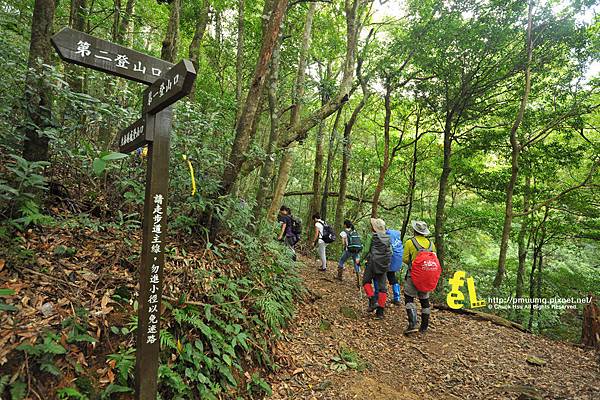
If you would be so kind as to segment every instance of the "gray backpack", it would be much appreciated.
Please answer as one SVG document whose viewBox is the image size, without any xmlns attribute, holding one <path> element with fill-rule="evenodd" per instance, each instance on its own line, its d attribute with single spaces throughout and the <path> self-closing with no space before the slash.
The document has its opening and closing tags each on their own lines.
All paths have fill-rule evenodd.
<svg viewBox="0 0 600 400">
<path fill-rule="evenodd" d="M 389 235 L 382 233 L 374 233 L 370 251 L 369 264 L 373 269 L 373 273 L 380 274 L 385 273 L 389 270 L 392 254 L 390 243 L 391 244 Z"/>
</svg>

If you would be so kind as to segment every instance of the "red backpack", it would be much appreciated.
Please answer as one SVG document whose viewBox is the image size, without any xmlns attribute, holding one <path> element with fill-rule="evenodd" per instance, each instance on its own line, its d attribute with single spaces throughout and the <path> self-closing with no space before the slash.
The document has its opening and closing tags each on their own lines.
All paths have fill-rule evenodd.
<svg viewBox="0 0 600 400">
<path fill-rule="evenodd" d="M 441 272 L 441 267 L 438 259 L 436 253 L 433 252 L 433 245 L 431 240 L 427 249 L 420 245 L 415 238 L 410 239 L 417 250 L 417 255 L 413 261 L 410 274 L 414 285 L 417 290 L 421 292 L 428 292 L 432 291 L 436 288 Z"/>
</svg>

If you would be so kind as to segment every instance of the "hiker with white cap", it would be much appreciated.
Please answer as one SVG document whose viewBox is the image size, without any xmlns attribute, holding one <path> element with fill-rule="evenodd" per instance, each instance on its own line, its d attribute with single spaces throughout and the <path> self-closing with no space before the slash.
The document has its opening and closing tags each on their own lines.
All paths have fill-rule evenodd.
<svg viewBox="0 0 600 400">
<path fill-rule="evenodd" d="M 441 268 L 435 252 L 435 247 L 432 241 L 426 237 L 430 232 L 425 222 L 421 221 L 412 221 L 411 225 L 415 236 L 405 241 L 404 248 L 403 262 L 408 266 L 404 282 L 405 307 L 407 312 L 408 326 L 404 333 L 409 334 L 417 332 L 417 313 L 416 306 L 414 302 L 415 297 L 418 297 L 421 305 L 421 324 L 418 330 L 423 333 L 427 331 L 430 317 L 431 310 L 429 300 L 430 292 L 434 290 L 436 286 L 441 272 Z"/>
<path fill-rule="evenodd" d="M 387 293 L 386 274 L 389 269 L 392 255 L 390 236 L 386 232 L 385 222 L 381 219 L 371 218 L 371 228 L 373 233 L 368 237 L 363 249 L 361 259 L 365 260 L 366 264 L 362 282 L 364 290 L 368 298 L 368 312 L 376 310 L 376 317 L 381 320 L 384 316 L 384 310 L 387 297 Z M 376 300 L 372 281 L 375 281 L 380 289 Z"/>
</svg>

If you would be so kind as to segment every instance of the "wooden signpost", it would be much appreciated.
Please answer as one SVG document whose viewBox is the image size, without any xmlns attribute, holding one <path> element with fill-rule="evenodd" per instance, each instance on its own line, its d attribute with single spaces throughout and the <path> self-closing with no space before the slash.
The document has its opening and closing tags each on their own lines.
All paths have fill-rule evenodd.
<svg viewBox="0 0 600 400">
<path fill-rule="evenodd" d="M 142 253 L 139 278 L 138 321 L 136 344 L 135 398 L 139 400 L 155 400 L 157 392 L 157 373 L 159 361 L 160 329 L 160 311 L 164 264 L 164 245 L 166 240 L 168 183 L 168 169 L 172 115 L 171 105 L 190 92 L 197 73 L 189 60 L 183 60 L 176 65 L 94 37 L 69 28 L 64 28 L 50 39 L 61 58 L 65 61 L 149 85 L 143 94 L 142 117 L 119 133 L 119 151 L 127 153 L 148 144 L 148 161 L 143 221 Z"/>
</svg>

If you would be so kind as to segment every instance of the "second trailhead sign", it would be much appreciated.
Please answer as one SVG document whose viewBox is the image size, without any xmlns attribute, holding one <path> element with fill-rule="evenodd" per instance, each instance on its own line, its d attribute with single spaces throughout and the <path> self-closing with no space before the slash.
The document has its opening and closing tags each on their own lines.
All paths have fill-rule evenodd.
<svg viewBox="0 0 600 400">
<path fill-rule="evenodd" d="M 129 153 L 142 146 L 148 145 L 148 163 L 142 228 L 143 232 L 141 262 L 139 272 L 138 321 L 136 341 L 135 396 L 136 400 L 155 400 L 157 396 L 157 376 L 159 361 L 160 335 L 160 316 L 162 296 L 167 219 L 170 136 L 172 121 L 172 111 L 169 106 L 190 93 L 196 74 L 193 64 L 188 60 L 183 60 L 176 65 L 69 28 L 64 28 L 52 37 L 51 41 L 61 58 L 65 61 L 149 85 L 142 95 L 142 110 L 141 117 L 119 133 L 119 151 Z"/>
</svg>

